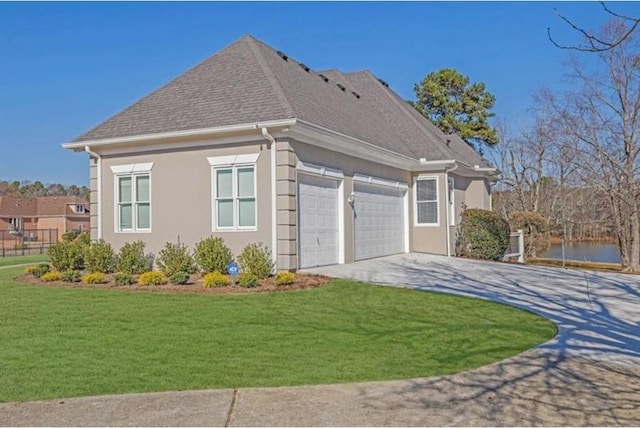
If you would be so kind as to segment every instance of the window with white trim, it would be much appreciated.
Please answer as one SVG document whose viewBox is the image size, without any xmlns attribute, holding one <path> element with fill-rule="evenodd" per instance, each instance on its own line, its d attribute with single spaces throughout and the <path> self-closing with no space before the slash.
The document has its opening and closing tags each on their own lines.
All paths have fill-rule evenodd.
<svg viewBox="0 0 640 428">
<path fill-rule="evenodd" d="M 133 232 L 142 231 L 147 232 L 151 230 L 151 200 L 150 195 L 151 191 L 150 172 L 141 173 L 121 174 L 116 175 L 116 202 L 117 230 L 121 232 Z"/>
<path fill-rule="evenodd" d="M 257 217 L 255 165 L 234 165 L 214 168 L 214 219 L 215 229 L 222 230 L 232 230 L 255 229 L 257 225 Z"/>
<path fill-rule="evenodd" d="M 24 228 L 23 218 L 21 217 L 15 217 L 13 218 L 9 218 L 8 225 L 8 230 L 11 231 L 22 231 Z"/>
<path fill-rule="evenodd" d="M 416 224 L 421 225 L 438 225 L 439 222 L 438 217 L 438 182 L 437 178 L 418 178 L 416 181 Z"/>
</svg>

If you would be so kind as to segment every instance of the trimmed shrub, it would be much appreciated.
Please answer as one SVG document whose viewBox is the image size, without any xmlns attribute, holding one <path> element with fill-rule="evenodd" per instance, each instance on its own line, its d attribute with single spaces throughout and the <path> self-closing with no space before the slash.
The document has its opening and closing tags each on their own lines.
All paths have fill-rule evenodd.
<svg viewBox="0 0 640 428">
<path fill-rule="evenodd" d="M 251 273 L 247 272 L 243 272 L 238 275 L 237 284 L 242 287 L 247 288 L 252 288 L 258 286 L 258 284 L 259 280 L 257 276 Z"/>
<path fill-rule="evenodd" d="M 212 272 L 207 274 L 203 278 L 203 287 L 205 288 L 218 287 L 222 287 L 230 285 L 230 280 L 228 276 L 224 275 L 219 272 Z"/>
<path fill-rule="evenodd" d="M 71 242 L 75 240 L 80 234 L 81 233 L 77 230 L 72 230 L 66 232 L 62 234 L 62 240 L 65 242 Z"/>
<path fill-rule="evenodd" d="M 126 243 L 121 249 L 116 258 L 116 271 L 131 274 L 140 274 L 151 271 L 153 266 L 153 256 L 150 254 L 145 255 L 144 251 L 145 247 L 145 243 L 141 241 L 136 241 L 132 243 Z"/>
<path fill-rule="evenodd" d="M 251 273 L 260 279 L 264 279 L 272 273 L 274 266 L 272 259 L 270 250 L 261 243 L 253 243 L 246 246 L 238 256 L 238 263 L 241 271 Z"/>
<path fill-rule="evenodd" d="M 195 273 L 196 269 L 194 260 L 189 251 L 186 245 L 167 242 L 162 250 L 160 251 L 156 260 L 159 270 L 169 277 L 181 272 L 190 274 Z"/>
<path fill-rule="evenodd" d="M 84 267 L 90 272 L 112 273 L 114 269 L 116 256 L 110 244 L 101 239 L 102 240 L 95 241 L 84 247 Z"/>
<path fill-rule="evenodd" d="M 294 283 L 296 278 L 296 277 L 295 273 L 291 272 L 279 272 L 276 276 L 275 281 L 277 285 L 289 285 Z"/>
<path fill-rule="evenodd" d="M 166 276 L 162 272 L 156 271 L 151 271 L 143 273 L 139 276 L 138 281 L 138 285 L 144 286 L 155 285 L 161 285 L 166 284 L 167 280 Z"/>
<path fill-rule="evenodd" d="M 491 260 L 502 260 L 508 246 L 510 230 L 509 225 L 506 221 L 495 212 L 481 209 L 465 209 L 462 214 L 462 219 L 458 233 L 458 238 L 456 244 L 456 252 L 458 256 L 467 258 Z"/>
<path fill-rule="evenodd" d="M 189 280 L 190 276 L 188 273 L 184 272 L 177 272 L 172 275 L 171 275 L 169 279 L 172 284 L 177 285 L 182 285 L 186 284 Z"/>
<path fill-rule="evenodd" d="M 81 279 L 81 275 L 80 271 L 73 270 L 69 270 L 67 271 L 61 272 L 61 280 L 65 282 L 80 282 L 82 278 Z"/>
<path fill-rule="evenodd" d="M 135 280 L 132 274 L 128 273 L 120 272 L 114 274 L 114 278 L 116 285 L 120 286 L 124 286 L 131 285 L 135 283 Z"/>
<path fill-rule="evenodd" d="M 197 243 L 194 254 L 195 260 L 201 271 L 205 273 L 218 272 L 226 272 L 227 265 L 233 260 L 233 255 L 221 237 L 208 237 Z"/>
<path fill-rule="evenodd" d="M 91 238 L 89 234 L 85 232 L 83 232 L 78 235 L 77 236 L 73 241 L 74 242 L 82 246 L 86 246 L 91 244 Z"/>
<path fill-rule="evenodd" d="M 538 256 L 536 254 L 544 253 L 549 247 L 547 220 L 543 215 L 537 212 L 516 211 L 509 214 L 509 223 L 512 230 L 522 230 L 524 235 L 524 252 L 525 258 Z"/>
<path fill-rule="evenodd" d="M 48 282 L 58 281 L 62 280 L 62 275 L 60 272 L 56 271 L 52 271 L 44 274 L 39 278 L 43 280 L 43 281 Z"/>
<path fill-rule="evenodd" d="M 45 263 L 43 263 L 38 265 L 27 268 L 33 276 L 39 278 L 50 271 L 50 265 Z"/>
<path fill-rule="evenodd" d="M 75 242 L 60 241 L 54 244 L 49 248 L 48 253 L 51 265 L 58 271 L 75 270 L 80 270 L 83 266 L 83 250 L 81 245 Z"/>
<path fill-rule="evenodd" d="M 83 276 L 82 278 L 82 282 L 86 284 L 103 284 L 107 283 L 107 279 L 105 274 L 100 272 L 93 272 L 95 273 L 90 273 Z"/>
</svg>

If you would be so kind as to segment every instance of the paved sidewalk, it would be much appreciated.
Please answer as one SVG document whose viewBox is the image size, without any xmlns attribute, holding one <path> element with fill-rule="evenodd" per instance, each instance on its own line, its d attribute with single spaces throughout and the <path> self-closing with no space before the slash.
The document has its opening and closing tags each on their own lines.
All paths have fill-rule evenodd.
<svg viewBox="0 0 640 428">
<path fill-rule="evenodd" d="M 41 402 L 0 404 L 0 424 L 14 426 L 165 426 L 357 426 L 445 426 L 548 425 L 563 426 L 640 426 L 640 277 L 480 262 L 412 254 L 313 270 L 325 274 L 493 299 L 533 310 L 556 322 L 561 330 L 555 339 L 535 349 L 507 360 L 456 375 L 399 381 L 286 388 L 256 388 L 89 397 Z"/>
</svg>

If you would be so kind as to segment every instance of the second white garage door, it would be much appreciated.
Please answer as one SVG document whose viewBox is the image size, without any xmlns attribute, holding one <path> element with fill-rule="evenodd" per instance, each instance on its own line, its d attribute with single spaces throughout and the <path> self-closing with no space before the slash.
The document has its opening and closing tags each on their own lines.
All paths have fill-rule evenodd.
<svg viewBox="0 0 640 428">
<path fill-rule="evenodd" d="M 405 198 L 406 190 L 397 188 L 359 183 L 354 183 L 354 199 L 355 259 L 359 260 L 401 253 L 405 252 Z"/>
<path fill-rule="evenodd" d="M 298 174 L 299 240 L 299 262 L 300 268 L 304 268 L 335 264 L 339 262 L 338 185 L 338 180 L 303 174 Z"/>
</svg>

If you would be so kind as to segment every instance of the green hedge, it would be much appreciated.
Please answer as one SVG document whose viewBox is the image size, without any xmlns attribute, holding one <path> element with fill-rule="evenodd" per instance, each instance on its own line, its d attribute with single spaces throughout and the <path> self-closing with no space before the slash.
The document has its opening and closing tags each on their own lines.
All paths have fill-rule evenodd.
<svg viewBox="0 0 640 428">
<path fill-rule="evenodd" d="M 508 222 L 497 214 L 496 212 L 478 209 L 466 209 L 462 214 L 462 219 L 458 234 L 456 245 L 456 252 L 458 256 L 467 258 L 491 260 L 502 260 L 509 243 L 510 228 Z"/>
</svg>

